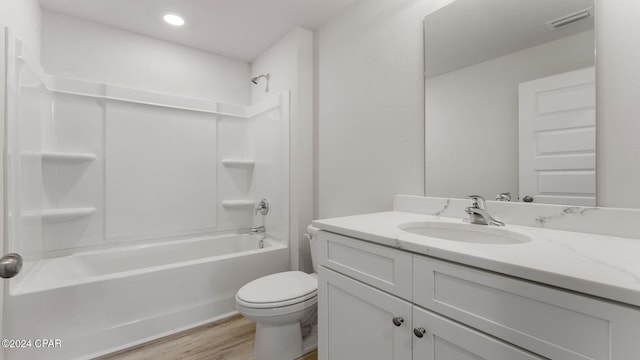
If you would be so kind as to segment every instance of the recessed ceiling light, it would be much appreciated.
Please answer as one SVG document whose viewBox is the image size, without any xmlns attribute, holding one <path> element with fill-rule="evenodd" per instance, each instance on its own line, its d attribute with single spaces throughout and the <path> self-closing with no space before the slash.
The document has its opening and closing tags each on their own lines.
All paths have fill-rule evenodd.
<svg viewBox="0 0 640 360">
<path fill-rule="evenodd" d="M 185 22 L 183 18 L 175 14 L 165 14 L 163 18 L 165 22 L 174 26 L 180 26 L 184 25 Z"/>
</svg>

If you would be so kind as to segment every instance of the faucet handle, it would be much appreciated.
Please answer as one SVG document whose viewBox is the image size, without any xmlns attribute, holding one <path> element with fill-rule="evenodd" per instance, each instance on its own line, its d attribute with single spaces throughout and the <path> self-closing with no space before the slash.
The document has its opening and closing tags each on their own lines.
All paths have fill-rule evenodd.
<svg viewBox="0 0 640 360">
<path fill-rule="evenodd" d="M 464 198 L 467 199 L 471 200 L 471 206 L 474 208 L 485 209 L 485 200 L 482 196 L 478 195 L 470 195 Z"/>
<path fill-rule="evenodd" d="M 255 213 L 256 215 L 259 213 L 266 216 L 269 211 L 269 203 L 267 199 L 263 199 L 262 198 L 255 209 Z"/>
</svg>

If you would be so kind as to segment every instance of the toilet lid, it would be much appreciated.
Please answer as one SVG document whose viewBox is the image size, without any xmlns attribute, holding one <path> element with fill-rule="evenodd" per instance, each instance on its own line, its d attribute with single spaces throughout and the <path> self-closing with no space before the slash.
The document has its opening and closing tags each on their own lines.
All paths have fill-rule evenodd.
<svg viewBox="0 0 640 360">
<path fill-rule="evenodd" d="M 317 288 L 317 278 L 300 271 L 289 271 L 270 275 L 252 281 L 244 285 L 237 293 L 237 298 L 245 303 L 266 304 L 279 303 L 284 302 L 291 303 L 291 300 L 298 300 L 301 302 L 316 296 Z"/>
</svg>

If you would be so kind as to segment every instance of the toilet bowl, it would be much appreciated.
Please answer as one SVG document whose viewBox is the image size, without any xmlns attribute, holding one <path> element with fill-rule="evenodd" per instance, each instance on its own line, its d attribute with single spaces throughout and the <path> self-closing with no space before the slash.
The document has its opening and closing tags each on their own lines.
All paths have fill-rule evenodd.
<svg viewBox="0 0 640 360">
<path fill-rule="evenodd" d="M 292 360 L 304 354 L 309 348 L 303 344 L 303 333 L 301 323 L 315 322 L 317 305 L 317 277 L 313 274 L 309 274 L 299 271 L 288 271 L 261 277 L 246 284 L 236 293 L 236 302 L 237 310 L 246 318 L 256 323 L 256 329 L 254 349 L 254 356 L 256 360 Z M 313 259 L 315 239 L 311 239 L 311 250 Z"/>
</svg>

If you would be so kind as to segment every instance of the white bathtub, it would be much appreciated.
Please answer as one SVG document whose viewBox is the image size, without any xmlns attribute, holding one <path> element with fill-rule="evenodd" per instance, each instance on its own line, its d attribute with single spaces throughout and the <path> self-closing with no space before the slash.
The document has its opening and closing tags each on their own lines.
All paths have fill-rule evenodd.
<svg viewBox="0 0 640 360">
<path fill-rule="evenodd" d="M 61 347 L 52 349 L 16 349 L 7 351 L 7 360 L 28 359 L 84 359 L 111 352 L 230 315 L 235 312 L 234 294 L 244 283 L 264 275 L 287 270 L 289 263 L 288 248 L 276 241 L 265 239 L 261 249 L 259 242 L 262 237 L 243 235 L 225 235 L 149 245 L 121 247 L 116 249 L 79 253 L 69 256 L 41 260 L 26 267 L 25 275 L 11 284 L 5 305 L 8 310 L 5 315 L 7 326 L 3 337 L 13 339 L 61 339 Z"/>
</svg>

